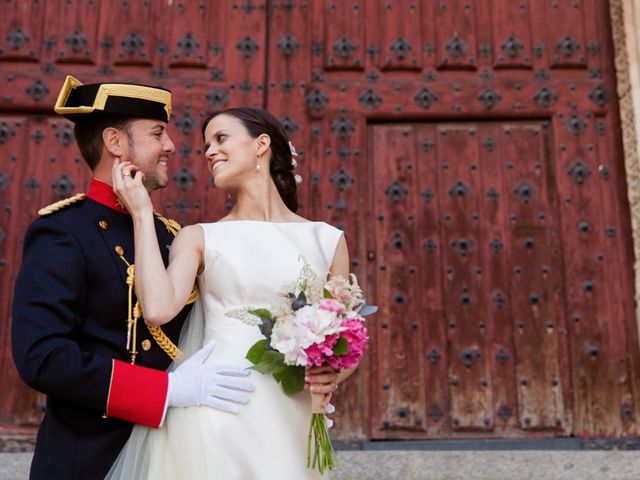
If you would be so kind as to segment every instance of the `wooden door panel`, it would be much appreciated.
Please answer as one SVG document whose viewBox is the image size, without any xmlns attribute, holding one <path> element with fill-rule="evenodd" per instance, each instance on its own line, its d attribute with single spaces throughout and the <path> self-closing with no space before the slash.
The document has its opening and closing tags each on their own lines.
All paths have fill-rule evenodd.
<svg viewBox="0 0 640 480">
<path fill-rule="evenodd" d="M 477 36 L 476 38 L 478 5 L 475 3 L 462 0 L 454 0 L 447 2 L 429 2 L 431 11 L 427 15 L 434 19 L 431 27 L 436 33 L 436 64 L 439 69 L 466 69 L 475 70 L 478 63 L 477 56 Z M 433 28 L 436 24 L 439 28 Z"/>
<path fill-rule="evenodd" d="M 422 372 L 424 360 L 421 331 L 425 321 L 414 300 L 421 295 L 422 286 L 416 283 L 416 274 L 421 262 L 414 256 L 419 244 L 415 225 L 418 220 L 415 216 L 418 198 L 415 192 L 417 185 L 415 172 L 418 163 L 415 131 L 405 126 L 392 127 L 375 127 L 371 129 L 371 149 L 376 152 L 373 167 L 372 187 L 376 193 L 374 201 L 374 209 L 377 213 L 372 232 L 376 242 L 375 246 L 377 271 L 374 295 L 381 308 L 380 322 L 376 322 L 376 346 L 378 353 L 376 391 L 377 400 L 373 406 L 372 430 L 375 437 L 393 438 L 398 436 L 398 431 L 405 433 L 425 433 L 425 378 Z"/>
<path fill-rule="evenodd" d="M 20 0 L 11 0 L 4 3 L 3 8 L 3 14 L 0 19 L 0 30 L 3 34 L 0 38 L 0 60 L 7 61 L 36 62 L 40 61 L 42 45 L 42 33 L 41 26 L 43 22 L 45 6 L 39 2 L 24 2 Z"/>
<path fill-rule="evenodd" d="M 320 2 L 322 10 L 315 10 L 322 20 L 316 26 L 327 30 L 322 36 L 324 40 L 324 62 L 323 69 L 328 70 L 363 70 L 365 63 L 364 57 L 366 47 L 365 30 L 366 20 L 371 14 L 368 10 L 373 4 L 364 0 L 359 0 L 351 2 Z"/>
<path fill-rule="evenodd" d="M 102 8 L 99 17 L 100 26 L 101 50 L 99 55 L 100 63 L 109 67 L 104 72 L 114 73 L 114 67 L 135 66 L 148 67 L 161 60 L 165 55 L 166 43 L 162 42 L 162 30 L 154 28 L 154 22 L 162 16 L 158 2 L 125 2 L 117 8 L 110 8 L 106 2 L 101 2 Z"/>
<path fill-rule="evenodd" d="M 381 308 L 375 327 L 375 366 L 371 390 L 379 393 L 372 419 L 373 438 L 418 438 L 425 427 L 414 425 L 418 419 L 433 436 L 446 436 L 473 431 L 512 433 L 518 430 L 570 431 L 570 418 L 566 412 L 566 395 L 570 387 L 560 369 L 567 364 L 564 330 L 565 323 L 562 290 L 562 266 L 556 220 L 547 213 L 557 208 L 547 122 L 500 122 L 379 125 L 370 128 L 373 169 L 374 208 L 378 219 L 373 235 L 376 240 L 375 297 Z M 405 282 L 408 263 L 410 273 L 441 272 L 440 287 L 421 283 L 418 290 Z M 406 311 L 405 291 L 414 292 L 416 311 Z M 424 328 L 431 333 L 425 337 L 410 336 L 410 332 Z M 409 225 L 426 236 L 404 233 Z M 429 372 L 424 383 L 416 368 Z M 413 256 L 404 257 L 404 248 L 413 248 Z M 430 291 L 428 303 L 423 298 L 425 285 Z M 407 315 L 416 320 L 407 326 Z"/>
<path fill-rule="evenodd" d="M 46 1 L 45 25 L 42 31 L 46 32 L 44 42 L 47 52 L 47 59 L 53 63 L 64 64 L 71 64 L 86 63 L 95 64 L 98 50 L 98 18 L 99 2 L 84 0 L 69 1 L 65 0 Z"/>
<path fill-rule="evenodd" d="M 412 0 L 402 0 L 394 2 L 377 2 L 377 8 L 369 13 L 379 15 L 378 23 L 380 30 L 372 32 L 371 39 L 378 43 L 376 54 L 376 65 L 381 71 L 398 70 L 411 70 L 420 71 L 422 67 L 421 41 L 422 37 L 422 23 L 418 20 L 422 15 L 422 9 L 420 3 Z"/>
<path fill-rule="evenodd" d="M 556 68 L 566 67 L 577 68 L 586 68 L 586 53 L 587 47 L 585 33 L 585 4 L 590 3 L 583 0 L 576 1 L 545 1 L 544 6 L 546 10 L 546 42 L 549 49 L 548 53 L 551 67 Z"/>
<path fill-rule="evenodd" d="M 489 19 L 492 36 L 493 68 L 531 68 L 533 56 L 530 1 L 506 2 L 499 0 L 491 0 L 491 15 Z"/>
<path fill-rule="evenodd" d="M 168 48 L 169 64 L 172 67 L 186 66 L 191 67 L 206 67 L 208 63 L 208 56 L 211 51 L 209 33 L 218 31 L 222 22 L 220 18 L 215 24 L 212 9 L 206 9 L 204 3 L 198 2 L 179 2 L 172 6 L 169 40 Z"/>
</svg>

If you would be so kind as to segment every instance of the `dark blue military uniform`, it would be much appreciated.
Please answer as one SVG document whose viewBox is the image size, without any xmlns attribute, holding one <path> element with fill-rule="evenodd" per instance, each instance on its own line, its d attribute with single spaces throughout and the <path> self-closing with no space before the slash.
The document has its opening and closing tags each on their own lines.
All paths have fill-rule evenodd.
<svg viewBox="0 0 640 480">
<path fill-rule="evenodd" d="M 118 249 L 129 262 L 134 264 L 134 237 L 131 217 L 87 197 L 39 219 L 35 219 L 25 235 L 23 263 L 16 283 L 13 307 L 12 342 L 14 359 L 21 377 L 33 388 L 47 394 L 47 408 L 37 440 L 30 477 L 36 479 L 97 479 L 105 476 L 130 434 L 132 423 L 114 418 L 105 418 L 114 359 L 130 362 L 132 358 L 126 348 L 128 306 L 127 265 L 117 254 Z M 137 350 L 136 365 L 165 370 L 172 360 L 152 337 L 143 320 L 137 322 Z M 156 218 L 156 230 L 163 257 L 166 265 L 173 236 L 162 222 Z M 167 336 L 177 345 L 180 330 L 189 307 L 185 308 L 175 319 L 162 327 Z"/>
</svg>

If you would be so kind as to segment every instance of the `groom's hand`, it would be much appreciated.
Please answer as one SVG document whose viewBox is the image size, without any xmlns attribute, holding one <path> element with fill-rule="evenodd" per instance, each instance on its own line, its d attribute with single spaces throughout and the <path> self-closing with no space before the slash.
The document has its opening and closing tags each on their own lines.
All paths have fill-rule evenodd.
<svg viewBox="0 0 640 480">
<path fill-rule="evenodd" d="M 191 357 L 178 366 L 175 371 L 169 373 L 169 381 L 167 397 L 169 406 L 176 407 L 184 407 L 204 405 L 231 413 L 238 413 L 240 404 L 246 404 L 249 400 L 248 392 L 252 392 L 256 388 L 252 382 L 238 378 L 250 376 L 250 371 L 245 368 L 227 365 L 204 365 L 205 361 L 215 347 L 215 341 L 211 341 Z"/>
</svg>

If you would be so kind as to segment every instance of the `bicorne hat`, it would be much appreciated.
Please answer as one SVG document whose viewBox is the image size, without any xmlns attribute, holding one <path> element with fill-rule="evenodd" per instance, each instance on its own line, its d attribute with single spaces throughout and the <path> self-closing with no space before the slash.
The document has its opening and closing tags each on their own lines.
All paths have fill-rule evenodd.
<svg viewBox="0 0 640 480">
<path fill-rule="evenodd" d="M 152 119 L 169 122 L 171 114 L 171 92 L 163 88 L 137 84 L 123 83 L 100 83 L 83 85 L 80 81 L 69 75 L 66 79 L 59 94 L 54 108 L 55 112 L 76 123 L 107 114 L 127 116 L 137 118 Z"/>
</svg>

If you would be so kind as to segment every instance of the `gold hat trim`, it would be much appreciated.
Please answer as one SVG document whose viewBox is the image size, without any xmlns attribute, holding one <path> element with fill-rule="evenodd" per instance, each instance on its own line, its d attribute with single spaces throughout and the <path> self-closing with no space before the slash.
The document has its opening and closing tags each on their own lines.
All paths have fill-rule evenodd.
<svg viewBox="0 0 640 480">
<path fill-rule="evenodd" d="M 84 114 L 93 112 L 95 110 L 104 110 L 108 98 L 112 96 L 133 98 L 162 103 L 169 119 L 171 115 L 171 93 L 168 91 L 152 87 L 138 85 L 122 84 L 113 83 L 100 85 L 97 92 L 92 106 L 64 107 L 73 89 L 83 85 L 82 83 L 72 76 L 68 74 L 58 97 L 54 109 L 55 112 L 62 115 L 71 114 Z"/>
</svg>

